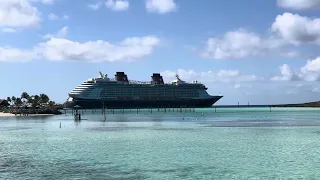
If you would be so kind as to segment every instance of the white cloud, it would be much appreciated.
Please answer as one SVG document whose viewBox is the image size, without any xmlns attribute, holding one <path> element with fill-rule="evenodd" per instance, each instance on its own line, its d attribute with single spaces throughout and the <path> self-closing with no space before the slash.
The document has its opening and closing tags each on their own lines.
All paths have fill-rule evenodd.
<svg viewBox="0 0 320 180">
<path fill-rule="evenodd" d="M 107 0 L 106 4 L 105 2 L 106 7 L 113 10 L 114 11 L 124 11 L 129 9 L 129 1 L 125 0 Z"/>
<path fill-rule="evenodd" d="M 53 4 L 55 0 L 0 0 L 0 28 L 2 28 L 2 32 L 4 31 L 8 32 L 12 32 L 17 30 L 17 28 L 25 28 L 37 26 L 41 21 L 41 14 L 38 9 L 33 3 Z M 52 16 L 52 18 L 56 18 L 54 17 Z"/>
<path fill-rule="evenodd" d="M 66 38 L 68 34 L 68 26 L 66 26 L 64 27 L 57 32 L 57 33 L 53 35 L 51 34 L 47 34 L 42 37 L 46 39 L 57 38 Z"/>
<path fill-rule="evenodd" d="M 280 53 L 281 56 L 289 58 L 292 58 L 300 56 L 300 53 L 296 51 L 290 51 L 288 52 Z"/>
<path fill-rule="evenodd" d="M 277 3 L 279 7 L 287 8 L 297 10 L 314 9 L 320 8 L 320 0 L 277 0 Z"/>
<path fill-rule="evenodd" d="M 245 88 L 249 88 L 253 87 L 249 84 L 241 84 L 237 83 L 235 84 L 234 85 L 235 90 L 236 89 Z"/>
<path fill-rule="evenodd" d="M 99 9 L 102 5 L 102 3 L 100 2 L 96 2 L 98 3 L 88 4 L 87 6 L 92 9 L 95 10 Z"/>
<path fill-rule="evenodd" d="M 58 16 L 52 13 L 51 12 L 48 16 L 48 19 L 51 20 L 57 20 L 60 18 Z"/>
<path fill-rule="evenodd" d="M 248 31 L 242 28 L 234 31 L 230 31 L 226 33 L 221 37 L 212 37 L 207 39 L 205 48 L 198 53 L 203 57 L 214 59 L 236 59 L 257 56 L 274 55 L 289 58 L 293 58 L 301 55 L 301 53 L 296 50 L 286 48 L 303 44 L 307 44 L 320 45 L 320 18 L 311 18 L 289 13 L 283 13 L 282 15 L 278 15 L 275 20 L 270 29 L 272 32 L 265 37 L 253 32 Z"/>
<path fill-rule="evenodd" d="M 302 72 L 315 72 L 320 73 L 320 57 L 317 58 L 313 60 L 308 60 L 306 65 L 303 67 L 301 69 Z"/>
<path fill-rule="evenodd" d="M 237 58 L 241 58 L 249 56 L 253 56 L 259 54 L 260 52 L 260 47 L 262 43 L 262 42 L 261 38 L 257 35 L 255 34 L 241 29 L 241 30 L 234 31 L 228 32 L 222 37 L 224 38 L 208 38 L 205 50 L 201 53 L 203 57 L 211 58 L 216 59 Z"/>
<path fill-rule="evenodd" d="M 241 73 L 237 70 L 222 70 L 215 72 L 211 71 L 205 72 L 196 72 L 192 70 L 188 70 L 178 69 L 176 72 L 172 71 L 168 71 L 168 70 L 161 73 L 165 79 L 167 81 L 171 81 L 175 79 L 175 75 L 178 74 L 182 80 L 189 81 L 200 80 L 198 81 L 205 82 L 250 82 L 258 80 L 258 77 L 254 75 L 243 74 Z"/>
<path fill-rule="evenodd" d="M 294 81 L 298 80 L 305 81 L 311 81 L 311 82 L 320 80 L 320 57 L 317 58 L 312 60 L 308 60 L 306 64 L 302 67 L 301 67 L 299 71 L 295 72 L 291 69 L 289 65 L 285 64 L 281 66 L 280 65 L 280 70 L 281 76 L 276 76 L 271 78 L 271 80 L 276 81 Z"/>
<path fill-rule="evenodd" d="M 151 12 L 155 12 L 161 14 L 163 14 L 171 12 L 176 10 L 177 8 L 177 6 L 174 0 L 146 0 L 146 7 L 147 11 Z"/>
<path fill-rule="evenodd" d="M 320 93 L 320 88 L 315 87 L 315 88 L 312 89 L 312 92 Z"/>
<path fill-rule="evenodd" d="M 49 5 L 53 4 L 55 0 L 28 0 L 31 2 L 39 2 L 43 4 L 48 4 Z"/>
<path fill-rule="evenodd" d="M 40 0 L 41 3 L 46 4 L 53 4 L 54 2 L 54 0 Z"/>
<path fill-rule="evenodd" d="M 299 77 L 292 71 L 291 67 L 287 64 L 283 64 L 283 65 L 279 67 L 280 69 L 281 76 L 276 76 L 271 78 L 272 81 L 290 81 L 299 80 Z"/>
<path fill-rule="evenodd" d="M 49 40 L 38 44 L 30 50 L 22 50 L 9 47 L 0 47 L 0 55 L 1 53 L 0 61 L 16 61 L 20 60 L 22 61 L 35 59 L 39 59 L 55 61 L 73 60 L 77 61 L 100 62 L 128 61 L 132 61 L 149 55 L 153 53 L 154 48 L 160 44 L 160 40 L 156 36 L 152 36 L 136 37 L 127 38 L 118 43 L 114 44 L 106 41 L 101 40 L 84 42 L 78 42 L 66 39 L 68 32 L 68 27 L 64 27 L 54 35 L 47 34 L 44 38 L 50 38 Z"/>
<path fill-rule="evenodd" d="M 10 47 L 0 47 L 0 62 L 17 62 L 17 61 L 21 62 L 25 62 L 33 59 L 36 58 L 36 54 L 34 51 L 26 50 L 19 49 Z"/>
<path fill-rule="evenodd" d="M 286 13 L 282 14 L 284 15 L 278 15 L 276 18 L 274 23 L 273 23 L 271 28 L 273 32 L 277 33 L 277 35 L 281 38 L 285 40 L 286 42 L 297 45 L 305 43 L 315 43 L 320 44 L 320 18 L 316 18 L 312 19 L 313 18 L 304 17 L 296 14 Z"/>
<path fill-rule="evenodd" d="M 310 81 L 316 81 L 320 80 L 320 57 L 317 58 L 312 60 L 308 60 L 305 66 L 301 67 L 300 72 L 301 70 L 301 76 L 304 77 L 305 80 Z"/>
<path fill-rule="evenodd" d="M 1 32 L 6 33 L 14 33 L 18 31 L 18 29 L 12 28 L 4 28 L 0 29 Z"/>
<path fill-rule="evenodd" d="M 43 57 L 48 60 L 56 61 L 69 60 L 81 60 L 95 62 L 99 62 L 106 61 L 110 62 L 128 60 L 132 60 L 140 58 L 149 55 L 153 52 L 153 48 L 159 44 L 159 39 L 155 37 L 151 36 L 146 36 L 141 38 L 136 37 L 132 38 L 128 38 L 122 41 L 118 44 L 112 44 L 108 42 L 100 40 L 96 41 L 91 41 L 83 43 L 79 42 L 75 42 L 67 39 L 56 38 L 52 38 L 48 41 L 40 44 L 37 48 L 39 52 L 42 52 Z"/>
<path fill-rule="evenodd" d="M 222 38 L 208 38 L 205 49 L 200 52 L 201 57 L 216 59 L 226 59 L 243 58 L 251 56 L 255 56 L 262 55 L 268 50 L 277 48 L 282 46 L 282 41 L 278 40 L 271 37 L 267 39 L 264 39 L 257 34 L 252 32 L 248 32 L 247 30 L 243 29 L 237 29 L 239 30 L 227 32 Z"/>
<path fill-rule="evenodd" d="M 63 19 L 69 19 L 69 16 L 65 15 L 64 15 L 60 18 Z"/>
<path fill-rule="evenodd" d="M 0 27 L 11 28 L 24 27 L 28 27 L 37 25 L 41 20 L 40 15 L 40 13 L 36 7 L 31 4 L 28 0 L 1 0 L 0 3 Z"/>
<path fill-rule="evenodd" d="M 48 15 L 48 19 L 51 20 L 64 20 L 69 19 L 69 16 L 65 15 L 64 15 L 60 17 L 57 15 L 53 13 L 51 13 Z"/>
</svg>

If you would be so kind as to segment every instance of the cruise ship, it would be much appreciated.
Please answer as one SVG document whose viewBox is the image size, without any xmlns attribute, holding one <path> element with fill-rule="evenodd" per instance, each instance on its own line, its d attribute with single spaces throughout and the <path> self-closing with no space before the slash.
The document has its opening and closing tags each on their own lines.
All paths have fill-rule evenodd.
<svg viewBox="0 0 320 180">
<path fill-rule="evenodd" d="M 69 93 L 69 97 L 66 103 L 64 104 L 65 108 L 71 108 L 75 106 L 79 106 L 85 109 L 96 109 L 104 107 L 109 109 L 148 108 L 177 108 L 184 107 L 201 108 L 210 107 L 224 96 L 212 96 L 208 94 L 206 86 L 201 83 L 194 81 L 189 83 L 182 80 L 176 74 L 176 79 L 169 83 L 164 83 L 162 76 L 158 73 L 154 73 L 151 77 L 151 81 L 146 82 L 130 80 L 124 72 L 116 72 L 115 77 L 110 78 L 99 71 L 100 78 L 92 78 L 85 81 L 80 85 L 75 88 Z"/>
</svg>

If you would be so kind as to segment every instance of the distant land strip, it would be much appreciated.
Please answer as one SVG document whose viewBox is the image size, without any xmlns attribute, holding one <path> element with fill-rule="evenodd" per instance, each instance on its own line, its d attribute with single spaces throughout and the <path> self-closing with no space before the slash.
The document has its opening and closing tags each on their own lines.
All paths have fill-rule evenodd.
<svg viewBox="0 0 320 180">
<path fill-rule="evenodd" d="M 313 102 L 302 103 L 292 104 L 283 104 L 267 105 L 215 105 L 212 107 L 217 108 L 228 108 L 245 107 L 320 107 L 320 101 L 317 101 Z"/>
</svg>

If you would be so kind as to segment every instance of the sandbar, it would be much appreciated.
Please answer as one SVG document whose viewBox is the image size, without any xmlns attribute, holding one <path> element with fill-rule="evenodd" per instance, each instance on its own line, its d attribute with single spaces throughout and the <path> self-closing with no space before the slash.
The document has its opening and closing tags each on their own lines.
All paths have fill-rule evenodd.
<svg viewBox="0 0 320 180">
<path fill-rule="evenodd" d="M 4 113 L 0 112 L 0 117 L 10 117 L 19 116 L 20 117 L 20 114 L 14 115 L 16 114 L 8 113 Z M 50 116 L 55 114 L 28 114 L 28 116 Z M 21 115 L 22 118 L 24 116 L 22 115 Z"/>
</svg>

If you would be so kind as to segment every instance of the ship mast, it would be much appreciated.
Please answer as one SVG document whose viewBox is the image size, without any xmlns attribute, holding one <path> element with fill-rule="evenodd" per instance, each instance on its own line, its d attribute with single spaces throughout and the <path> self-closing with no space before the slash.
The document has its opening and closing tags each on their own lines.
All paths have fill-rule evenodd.
<svg viewBox="0 0 320 180">
<path fill-rule="evenodd" d="M 177 73 L 175 76 L 177 79 L 178 80 L 180 81 L 179 75 Z"/>
<path fill-rule="evenodd" d="M 102 74 L 99 70 L 100 78 L 104 78 L 103 72 Z"/>
</svg>

